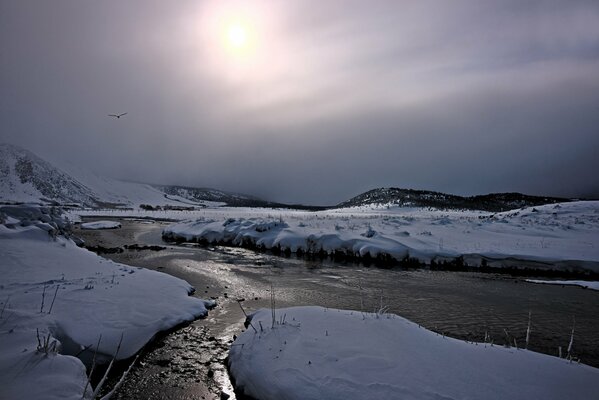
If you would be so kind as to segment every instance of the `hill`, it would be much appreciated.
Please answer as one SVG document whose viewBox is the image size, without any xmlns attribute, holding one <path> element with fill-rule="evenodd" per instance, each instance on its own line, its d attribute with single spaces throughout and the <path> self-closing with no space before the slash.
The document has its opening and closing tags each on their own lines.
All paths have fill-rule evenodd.
<svg viewBox="0 0 599 400">
<path fill-rule="evenodd" d="M 57 166 L 39 157 L 30 151 L 10 144 L 0 144 L 0 202 L 9 203 L 25 203 L 29 202 L 47 204 L 68 205 L 76 205 L 84 207 L 137 207 L 142 204 L 161 206 L 181 207 L 215 205 L 259 205 L 266 202 L 249 196 L 227 193 L 213 189 L 188 188 L 173 186 L 160 186 L 116 180 L 98 175 L 79 167 L 68 165 Z"/>
<path fill-rule="evenodd" d="M 333 208 L 342 208 L 381 205 L 379 206 L 418 207 L 444 209 L 459 209 L 478 210 L 494 212 L 500 212 L 525 207 L 529 207 L 570 201 L 569 199 L 550 197 L 524 195 L 520 193 L 499 193 L 466 197 L 431 191 L 396 188 L 378 188 L 363 193 L 337 205 Z"/>
</svg>

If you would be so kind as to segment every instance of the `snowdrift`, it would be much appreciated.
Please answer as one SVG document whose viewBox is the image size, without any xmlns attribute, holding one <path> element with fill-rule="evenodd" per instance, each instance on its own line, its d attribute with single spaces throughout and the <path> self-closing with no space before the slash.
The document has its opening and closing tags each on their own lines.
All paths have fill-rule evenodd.
<svg viewBox="0 0 599 400">
<path fill-rule="evenodd" d="M 230 370 L 239 391 L 260 400 L 292 399 L 307 400 L 418 399 L 422 400 L 453 399 L 519 400 L 542 399 L 595 399 L 599 390 L 599 369 L 531 351 L 481 343 L 470 343 L 442 336 L 427 330 L 408 320 L 392 314 L 376 314 L 315 307 L 297 307 L 276 310 L 274 325 L 270 308 L 259 310 L 250 317 L 256 332 L 251 326 L 233 342 L 229 355 Z"/>
<path fill-rule="evenodd" d="M 214 303 L 189 296 L 193 289 L 187 282 L 162 273 L 115 263 L 80 248 L 64 235 L 65 222 L 47 210 L 34 207 L 0 207 L 0 272 L 2 279 L 0 290 L 0 398 L 65 398 L 82 399 L 87 380 L 83 360 L 89 360 L 96 348 L 100 361 L 111 359 L 122 336 L 122 344 L 117 359 L 126 359 L 138 352 L 156 333 L 207 314 L 207 307 Z M 86 396 L 91 394 L 88 388 Z"/>
<path fill-rule="evenodd" d="M 416 260 L 423 263 L 440 262 L 461 258 L 465 262 L 477 266 L 484 264 L 495 267 L 510 267 L 529 264 L 539 268 L 562 268 L 574 270 L 593 270 L 599 273 L 599 201 L 589 201 L 557 204 L 497 213 L 400 208 L 372 210 L 352 209 L 310 213 L 287 212 L 280 210 L 273 211 L 274 216 L 246 214 L 236 210 L 219 218 L 207 210 L 203 217 L 175 224 L 163 230 L 164 240 L 214 243 L 274 250 L 299 254 L 306 253 L 400 261 L 405 260 Z"/>
</svg>

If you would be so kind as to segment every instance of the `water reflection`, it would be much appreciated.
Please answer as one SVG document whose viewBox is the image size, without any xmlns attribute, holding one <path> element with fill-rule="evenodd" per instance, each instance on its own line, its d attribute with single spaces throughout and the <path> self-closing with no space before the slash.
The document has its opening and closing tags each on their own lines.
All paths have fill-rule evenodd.
<svg viewBox="0 0 599 400">
<path fill-rule="evenodd" d="M 330 261 L 322 263 L 255 253 L 247 250 L 217 247 L 211 251 L 199 248 L 196 252 L 209 252 L 213 260 L 207 264 L 200 262 L 194 265 L 201 274 L 216 273 L 242 294 L 254 293 L 267 298 L 270 282 L 274 285 L 280 306 L 311 305 L 376 312 L 383 305 L 389 312 L 399 314 L 428 328 L 450 336 L 468 340 L 481 341 L 487 336 L 497 344 L 524 345 L 529 311 L 532 312 L 532 332 L 529 349 L 557 356 L 559 346 L 566 348 L 569 342 L 573 318 L 576 317 L 575 356 L 588 364 L 599 366 L 599 322 L 596 317 L 599 313 L 599 293 L 579 288 L 528 284 L 519 278 L 481 273 L 368 268 L 340 265 Z M 255 306 L 269 306 L 260 303 Z"/>
</svg>

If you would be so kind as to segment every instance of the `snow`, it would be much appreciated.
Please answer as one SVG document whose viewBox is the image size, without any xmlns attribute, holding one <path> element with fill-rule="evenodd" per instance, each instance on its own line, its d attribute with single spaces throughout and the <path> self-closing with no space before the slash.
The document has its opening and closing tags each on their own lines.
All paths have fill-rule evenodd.
<svg viewBox="0 0 599 400">
<path fill-rule="evenodd" d="M 531 283 L 542 284 L 566 285 L 579 286 L 588 289 L 599 290 L 599 282 L 595 281 L 571 280 L 543 280 L 527 279 L 526 281 Z"/>
<path fill-rule="evenodd" d="M 156 188 L 148 184 L 122 181 L 101 176 L 83 168 L 63 163 L 59 167 L 79 182 L 92 189 L 94 197 L 104 202 L 108 203 L 121 204 L 133 207 L 139 207 L 140 204 L 183 206 L 203 204 L 205 202 L 196 202 L 177 196 L 168 195 Z"/>
<path fill-rule="evenodd" d="M 119 222 L 113 221 L 95 221 L 93 222 L 83 223 L 80 225 L 82 230 L 83 229 L 89 230 L 110 229 L 114 229 L 121 228 L 121 224 Z"/>
<path fill-rule="evenodd" d="M 205 315 L 213 303 L 189 296 L 192 288 L 186 281 L 154 271 L 115 263 L 78 247 L 61 232 L 63 222 L 45 210 L 33 207 L 2 207 L 0 213 L 10 213 L 10 217 L 0 218 L 6 222 L 0 225 L 0 273 L 2 277 L 0 288 L 0 398 L 64 398 L 81 399 L 86 382 L 85 367 L 81 359 L 89 361 L 101 335 L 98 358 L 105 361 L 113 356 L 122 334 L 122 345 L 117 359 L 126 359 L 138 352 L 156 333 Z M 49 352 L 38 350 L 38 332 L 42 342 L 48 337 Z M 79 354 L 84 345 L 92 349 Z M 55 341 L 57 351 L 51 351 Z M 88 388 L 86 397 L 92 395 Z"/>
<path fill-rule="evenodd" d="M 93 194 L 89 188 L 76 181 L 71 177 L 28 151 L 8 144 L 0 144 L 0 200 L 7 202 L 31 202 L 38 203 L 51 200 L 84 203 L 93 203 Z"/>
<path fill-rule="evenodd" d="M 141 204 L 180 206 L 204 205 L 208 202 L 196 202 L 177 196 L 167 195 L 153 186 L 139 183 L 121 181 L 100 176 L 83 168 L 66 163 L 51 163 L 44 160 L 29 151 L 10 144 L 0 144 L 0 201 L 9 202 L 46 204 L 56 202 L 63 203 L 76 203 L 86 206 L 98 206 L 102 203 L 106 203 L 137 207 Z"/>
<path fill-rule="evenodd" d="M 284 251 L 334 254 L 339 252 L 354 257 L 391 257 L 396 260 L 415 258 L 422 262 L 451 260 L 461 256 L 470 265 L 481 265 L 483 258 L 489 266 L 498 267 L 523 265 L 522 261 L 544 268 L 588 269 L 599 271 L 599 201 L 581 201 L 523 209 L 500 213 L 491 213 L 472 211 L 447 211 L 412 208 L 389 208 L 363 207 L 312 213 L 293 210 L 219 209 L 200 210 L 194 213 L 168 214 L 173 219 L 192 218 L 166 228 L 162 233 L 165 238 L 173 240 L 219 242 L 237 246 L 253 246 L 267 249 L 278 248 Z"/>
<path fill-rule="evenodd" d="M 332 400 L 391 399 L 513 399 L 596 399 L 599 392 L 599 369 L 531 351 L 481 343 L 470 343 L 442 336 L 427 330 L 408 320 L 392 314 L 375 314 L 314 307 L 296 307 L 276 310 L 274 329 L 270 309 L 259 310 L 251 316 L 256 332 L 250 327 L 235 340 L 229 354 L 229 367 L 237 387 L 242 389 L 245 394 L 261 400 L 280 399 L 297 400 L 324 399 Z"/>
</svg>

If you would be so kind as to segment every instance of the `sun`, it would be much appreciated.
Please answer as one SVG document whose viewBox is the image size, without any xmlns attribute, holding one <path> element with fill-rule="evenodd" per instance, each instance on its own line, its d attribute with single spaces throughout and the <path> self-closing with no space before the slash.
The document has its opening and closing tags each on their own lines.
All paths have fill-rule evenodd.
<svg viewBox="0 0 599 400">
<path fill-rule="evenodd" d="M 234 18 L 231 18 L 222 25 L 221 31 L 222 45 L 224 50 L 238 63 L 242 61 L 246 62 L 250 60 L 255 49 L 255 31 L 251 21 L 246 18 L 238 17 Z"/>
<path fill-rule="evenodd" d="M 205 65 L 210 64 L 210 68 L 219 76 L 232 80 L 238 79 L 243 81 L 256 80 L 271 70 L 272 57 L 267 57 L 272 51 L 277 38 L 274 27 L 274 23 L 270 16 L 270 9 L 261 9 L 250 5 L 247 0 L 221 0 L 212 2 L 206 2 L 201 14 L 192 22 L 190 18 L 190 30 L 193 23 L 193 30 L 198 33 L 197 39 L 203 54 L 202 61 Z"/>
<path fill-rule="evenodd" d="M 235 49 L 241 49 L 247 46 L 248 42 L 248 35 L 246 27 L 239 23 L 233 23 L 228 26 L 227 31 L 227 42 L 229 46 Z"/>
</svg>

